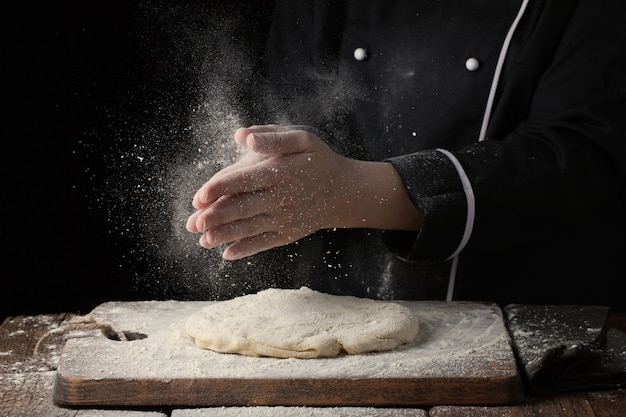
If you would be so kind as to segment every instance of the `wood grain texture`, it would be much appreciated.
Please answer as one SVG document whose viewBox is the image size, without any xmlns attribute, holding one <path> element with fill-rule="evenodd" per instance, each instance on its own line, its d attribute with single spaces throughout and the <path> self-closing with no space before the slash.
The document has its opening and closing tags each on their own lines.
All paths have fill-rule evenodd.
<svg viewBox="0 0 626 417">
<path fill-rule="evenodd" d="M 428 417 L 428 411 L 421 409 L 391 408 L 351 407 L 327 407 L 323 408 L 301 407 L 223 407 L 191 409 L 178 409 L 173 411 L 171 417 L 292 417 L 296 416 L 319 417 Z"/>
<path fill-rule="evenodd" d="M 42 360 L 33 357 L 33 349 L 40 337 L 50 330 L 64 325 L 71 316 L 63 314 L 9 317 L 0 326 L 0 416 L 23 417 L 166 417 L 191 417 L 264 416 L 281 417 L 280 413 L 262 414 L 267 411 L 277 412 L 280 407 L 225 407 L 186 409 L 181 408 L 168 411 L 93 409 L 74 409 L 55 406 L 52 402 L 52 385 L 55 373 L 42 366 Z M 435 417 L 476 417 L 480 416 L 535 417 L 559 416 L 622 417 L 626 408 L 626 390 L 615 390 L 564 394 L 556 396 L 526 398 L 522 404 L 503 406 L 474 406 L 444 405 L 436 406 L 428 410 L 412 408 L 364 408 L 288 407 L 289 415 L 315 416 L 338 415 L 352 416 L 356 411 L 374 413 L 357 415 L 365 417 L 423 417 L 429 415 Z M 46 349 L 48 353 L 47 358 L 53 360 L 61 346 L 51 342 Z M 611 324 L 625 323 L 626 313 L 611 313 Z M 626 325 L 615 326 L 626 331 Z M 328 414 L 330 410 L 339 412 Z"/>
<path fill-rule="evenodd" d="M 67 340 L 55 382 L 54 399 L 57 404 L 84 407 L 164 406 L 173 407 L 234 406 L 351 406 L 396 407 L 425 406 L 436 404 L 510 404 L 523 400 L 521 381 L 499 309 L 495 305 L 478 303 L 406 302 L 423 319 L 421 340 L 396 351 L 367 355 L 349 355 L 333 358 L 319 358 L 310 360 L 261 358 L 222 354 L 201 349 L 181 333 L 181 322 L 207 302 L 161 302 L 133 303 L 107 303 L 94 310 L 91 315 L 130 333 L 146 335 L 143 339 L 126 342 L 114 341 L 100 335 Z"/>
<path fill-rule="evenodd" d="M 624 415 L 626 408 L 626 390 L 613 390 L 607 391 L 572 393 L 546 397 L 537 397 L 529 398 L 521 404 L 503 407 L 439 406 L 433 407 L 429 412 L 429 417 L 556 417 L 619 417 Z"/>
<path fill-rule="evenodd" d="M 68 323 L 73 316 L 69 314 L 51 314 L 53 315 L 19 316 L 6 318 L 0 327 L 0 416 L 23 417 L 166 417 L 165 413 L 155 411 L 86 409 L 82 410 L 58 407 L 53 403 L 52 396 L 54 378 L 56 373 L 54 369 L 58 363 L 63 345 L 63 337 L 51 337 L 46 339 L 40 355 L 34 355 L 35 348 L 42 337 Z"/>
</svg>

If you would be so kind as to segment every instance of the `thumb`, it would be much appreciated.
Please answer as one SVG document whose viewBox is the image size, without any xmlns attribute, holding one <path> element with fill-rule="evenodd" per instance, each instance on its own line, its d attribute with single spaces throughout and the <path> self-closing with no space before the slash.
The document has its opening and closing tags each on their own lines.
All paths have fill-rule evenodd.
<svg viewBox="0 0 626 417">
<path fill-rule="evenodd" d="M 308 152 L 313 150 L 315 139 L 319 140 L 310 132 L 299 130 L 292 130 L 288 131 L 252 133 L 246 137 L 246 146 L 253 151 L 257 153 L 269 155 L 291 154 Z"/>
</svg>

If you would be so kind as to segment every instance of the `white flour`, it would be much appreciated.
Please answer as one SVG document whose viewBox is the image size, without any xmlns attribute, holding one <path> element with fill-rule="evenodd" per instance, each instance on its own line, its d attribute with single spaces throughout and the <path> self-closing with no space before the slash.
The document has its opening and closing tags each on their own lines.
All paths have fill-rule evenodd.
<svg viewBox="0 0 626 417">
<path fill-rule="evenodd" d="M 113 341 L 102 336 L 69 340 L 62 356 L 59 372 L 66 377 L 102 379 L 154 379 L 166 381 L 179 378 L 262 378 L 370 378 L 483 377 L 516 373 L 508 337 L 498 309 L 475 303 L 406 302 L 421 322 L 420 333 L 415 342 L 400 347 L 393 351 L 358 355 L 344 355 L 332 358 L 302 359 L 288 359 L 262 358 L 212 352 L 199 348 L 183 334 L 183 323 L 187 317 L 209 302 L 160 301 L 131 303 L 109 303 L 99 307 L 92 313 L 95 317 L 110 322 L 124 330 L 146 334 L 146 338 L 125 342 Z"/>
<path fill-rule="evenodd" d="M 390 409 L 359 407 L 332 407 L 322 408 L 300 407 L 220 407 L 214 408 L 175 410 L 171 417 L 291 417 L 300 415 L 314 417 L 428 417 L 427 411 L 416 409 Z"/>
</svg>

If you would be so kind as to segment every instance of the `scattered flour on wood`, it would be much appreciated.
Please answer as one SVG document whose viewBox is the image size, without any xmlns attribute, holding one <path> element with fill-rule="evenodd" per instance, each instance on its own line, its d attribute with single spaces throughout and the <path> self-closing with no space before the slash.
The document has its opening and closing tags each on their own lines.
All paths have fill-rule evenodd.
<svg viewBox="0 0 626 417">
<path fill-rule="evenodd" d="M 121 329 L 147 335 L 145 338 L 124 342 L 110 340 L 103 336 L 67 340 L 59 369 L 66 377 L 114 379 L 134 378 L 156 379 L 166 381 L 178 378 L 378 378 L 453 377 L 484 377 L 505 372 L 515 373 L 510 342 L 498 309 L 476 303 L 404 302 L 420 320 L 420 333 L 415 341 L 391 351 L 313 359 L 281 359 L 217 353 L 199 348 L 184 333 L 184 322 L 187 317 L 211 302 L 147 301 L 128 303 L 106 303 L 92 312 L 93 316 L 115 324 Z"/>
<path fill-rule="evenodd" d="M 358 407 L 285 407 L 280 406 L 274 407 L 269 407 L 261 406 L 259 407 L 224 407 L 175 410 L 171 417 L 286 417 L 299 416 L 297 415 L 316 417 L 427 417 L 428 413 L 424 410 L 413 409 Z"/>
</svg>

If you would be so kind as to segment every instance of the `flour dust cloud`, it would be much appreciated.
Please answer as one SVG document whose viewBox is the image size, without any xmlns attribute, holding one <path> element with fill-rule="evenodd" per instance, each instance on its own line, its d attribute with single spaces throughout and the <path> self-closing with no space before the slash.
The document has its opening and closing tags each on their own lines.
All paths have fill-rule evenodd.
<svg viewBox="0 0 626 417">
<path fill-rule="evenodd" d="M 238 261 L 224 261 L 221 257 L 222 248 L 207 251 L 197 244 L 199 236 L 190 234 L 185 228 L 186 219 L 193 211 L 191 203 L 195 191 L 217 171 L 237 160 L 240 154 L 233 137 L 236 128 L 252 124 L 275 123 L 328 125 L 329 120 L 338 122 L 328 132 L 331 137 L 341 138 L 341 117 L 362 94 L 340 76 L 312 74 L 308 97 L 290 101 L 262 87 L 258 64 L 269 16 L 258 16 L 259 5 L 249 10 L 239 4 L 202 2 L 165 7 L 149 1 L 139 5 L 137 38 L 140 64 L 137 90 L 127 98 L 134 115 L 113 117 L 119 125 L 104 155 L 92 155 L 107 166 L 102 194 L 93 201 L 95 209 L 106 213 L 110 233 L 119 243 L 119 272 L 129 276 L 137 292 L 154 298 L 201 299 L 225 299 L 271 287 L 297 287 L 310 284 L 311 275 L 336 269 L 337 276 L 345 277 L 350 265 L 339 266 L 323 237 L 305 238 L 300 242 Z M 313 249 L 305 253 L 299 249 L 305 244 Z"/>
</svg>

